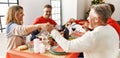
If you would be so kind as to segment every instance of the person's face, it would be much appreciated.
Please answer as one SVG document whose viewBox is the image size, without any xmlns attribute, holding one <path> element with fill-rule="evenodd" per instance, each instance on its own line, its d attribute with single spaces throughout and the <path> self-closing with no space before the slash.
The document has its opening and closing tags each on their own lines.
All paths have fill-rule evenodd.
<svg viewBox="0 0 120 58">
<path fill-rule="evenodd" d="M 19 21 L 23 21 L 23 18 L 24 14 L 22 9 L 20 9 L 20 11 L 18 13 L 18 17 Z"/>
<path fill-rule="evenodd" d="M 45 18 L 49 18 L 51 15 L 51 13 L 52 9 L 50 8 L 44 8 L 44 16 Z"/>
<path fill-rule="evenodd" d="M 97 20 L 96 22 L 97 16 L 94 10 L 95 9 L 91 9 L 91 10 L 87 19 L 89 22 L 89 26 L 90 28 L 94 28 L 95 24 L 96 26 Z"/>
</svg>

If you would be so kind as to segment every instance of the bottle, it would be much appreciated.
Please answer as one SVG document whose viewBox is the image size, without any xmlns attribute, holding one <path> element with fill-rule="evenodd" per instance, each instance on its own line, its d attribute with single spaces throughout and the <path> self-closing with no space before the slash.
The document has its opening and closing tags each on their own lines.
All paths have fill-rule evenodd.
<svg viewBox="0 0 120 58">
<path fill-rule="evenodd" d="M 63 37 L 67 39 L 69 39 L 69 32 L 68 28 L 65 28 L 63 34 L 64 34 Z"/>
</svg>

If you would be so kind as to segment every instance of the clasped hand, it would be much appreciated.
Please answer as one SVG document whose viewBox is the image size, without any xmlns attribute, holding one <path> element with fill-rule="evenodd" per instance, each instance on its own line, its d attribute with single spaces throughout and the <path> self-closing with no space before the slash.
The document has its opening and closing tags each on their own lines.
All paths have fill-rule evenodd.
<svg viewBox="0 0 120 58">
<path fill-rule="evenodd" d="M 55 28 L 52 24 L 48 23 L 45 25 L 45 29 L 50 33 L 51 33 L 51 31 Z"/>
</svg>

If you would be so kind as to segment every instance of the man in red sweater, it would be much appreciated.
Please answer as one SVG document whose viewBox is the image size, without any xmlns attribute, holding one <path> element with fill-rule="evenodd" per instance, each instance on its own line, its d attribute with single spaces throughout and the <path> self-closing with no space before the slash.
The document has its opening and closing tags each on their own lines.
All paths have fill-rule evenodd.
<svg viewBox="0 0 120 58">
<path fill-rule="evenodd" d="M 54 21 L 54 20 L 50 18 L 52 10 L 52 6 L 47 4 L 47 5 L 44 6 L 44 11 L 43 16 L 41 16 L 35 19 L 33 23 L 34 24 L 46 23 L 50 22 L 49 23 L 55 26 L 56 25 L 58 24 Z"/>
<path fill-rule="evenodd" d="M 119 40 L 120 38 L 120 26 L 117 21 L 116 22 L 113 18 L 109 18 L 107 22 L 107 24 L 112 25 L 110 26 L 114 27 L 118 34 L 119 36 Z M 114 12 L 115 10 L 115 8 L 113 4 L 107 3 L 111 8 L 112 14 L 111 13 L 111 17 Z"/>
<path fill-rule="evenodd" d="M 43 10 L 44 10 L 43 16 L 41 16 L 35 19 L 33 23 L 34 24 L 49 23 L 55 26 L 56 24 L 57 26 L 57 24 L 54 20 L 50 18 L 52 9 L 52 6 L 47 4 L 48 5 L 45 5 Z M 31 36 L 31 41 L 35 39 L 37 34 L 40 32 L 37 30 L 36 30 L 31 33 L 32 37 Z"/>
</svg>

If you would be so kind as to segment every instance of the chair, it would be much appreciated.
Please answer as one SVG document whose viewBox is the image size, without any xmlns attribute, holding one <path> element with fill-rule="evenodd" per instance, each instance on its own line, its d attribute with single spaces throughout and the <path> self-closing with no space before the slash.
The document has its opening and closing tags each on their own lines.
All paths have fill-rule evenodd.
<svg viewBox="0 0 120 58">
<path fill-rule="evenodd" d="M 2 27 L 2 24 L 1 17 L 4 17 L 4 15 L 0 15 L 0 29 L 2 33 L 4 28 L 5 30 L 5 28 Z"/>
<path fill-rule="evenodd" d="M 120 26 L 120 21 L 117 21 L 119 24 Z"/>
</svg>

